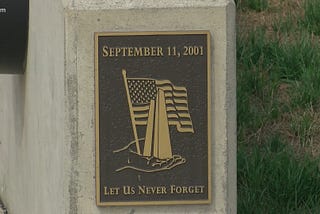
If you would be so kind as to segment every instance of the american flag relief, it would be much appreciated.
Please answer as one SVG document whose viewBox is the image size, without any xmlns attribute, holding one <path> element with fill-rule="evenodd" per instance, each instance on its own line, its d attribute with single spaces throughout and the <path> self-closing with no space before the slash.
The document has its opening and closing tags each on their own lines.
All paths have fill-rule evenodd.
<svg viewBox="0 0 320 214">
<path fill-rule="evenodd" d="M 161 163 L 163 159 L 164 168 L 160 167 L 153 169 L 145 169 L 138 167 L 126 166 L 117 170 L 121 171 L 124 169 L 135 169 L 141 171 L 160 171 L 170 169 L 187 161 L 179 155 L 174 155 L 172 151 L 169 128 L 170 125 L 175 126 L 178 132 L 194 132 L 193 126 L 188 106 L 187 88 L 173 85 L 170 80 L 158 80 L 150 78 L 128 78 L 126 70 L 124 68 L 122 72 L 128 103 L 130 114 L 135 146 L 137 155 L 145 157 L 155 158 Z M 137 135 L 137 127 L 135 127 L 141 125 L 146 126 L 145 136 L 142 138 Z M 142 141 L 143 151 L 141 148 L 140 141 Z M 169 162 L 171 164 L 166 164 L 165 162 Z"/>
</svg>

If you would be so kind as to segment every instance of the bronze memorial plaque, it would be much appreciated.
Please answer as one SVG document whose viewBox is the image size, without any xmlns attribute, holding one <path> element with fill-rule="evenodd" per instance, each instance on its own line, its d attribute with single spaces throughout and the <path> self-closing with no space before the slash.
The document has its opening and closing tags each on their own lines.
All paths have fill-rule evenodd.
<svg viewBox="0 0 320 214">
<path fill-rule="evenodd" d="M 95 87 L 96 119 L 96 179 L 97 205 L 149 205 L 172 204 L 207 204 L 211 203 L 210 126 L 210 111 L 211 107 L 210 88 L 210 32 L 192 31 L 190 32 L 147 32 L 125 33 L 95 33 Z"/>
</svg>

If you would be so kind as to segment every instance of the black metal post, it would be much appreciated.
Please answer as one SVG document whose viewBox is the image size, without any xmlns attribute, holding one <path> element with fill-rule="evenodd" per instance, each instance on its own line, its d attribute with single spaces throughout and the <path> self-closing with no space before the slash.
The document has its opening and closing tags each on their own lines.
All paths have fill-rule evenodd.
<svg viewBox="0 0 320 214">
<path fill-rule="evenodd" d="M 28 34 L 29 5 L 29 0 L 0 0 L 0 74 L 20 74 L 24 73 L 26 61 Z"/>
</svg>

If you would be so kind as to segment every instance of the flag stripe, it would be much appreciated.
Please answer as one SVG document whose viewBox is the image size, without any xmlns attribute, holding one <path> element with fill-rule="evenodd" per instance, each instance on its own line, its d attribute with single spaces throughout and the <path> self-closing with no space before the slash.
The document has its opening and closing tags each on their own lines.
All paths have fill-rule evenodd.
<svg viewBox="0 0 320 214">
<path fill-rule="evenodd" d="M 171 125 L 177 125 L 175 124 L 180 123 L 181 126 L 188 126 L 192 127 L 192 122 L 188 121 L 179 120 L 175 118 L 173 119 L 169 119 L 168 121 L 170 126 Z M 136 124 L 141 125 L 147 125 L 147 120 L 144 118 L 135 118 L 135 120 Z"/>
<path fill-rule="evenodd" d="M 181 97 L 185 97 L 185 92 L 176 92 L 172 91 L 174 92 L 170 91 L 166 91 L 165 93 L 165 97 L 174 97 L 178 98 Z"/>
<path fill-rule="evenodd" d="M 193 123 L 190 120 L 189 115 L 183 114 L 178 113 L 180 114 L 173 113 L 175 114 L 167 114 L 168 119 L 170 120 L 175 119 L 179 119 L 183 121 L 189 121 L 191 125 Z M 148 117 L 148 113 L 143 113 L 141 114 L 135 114 L 134 117 L 136 120 L 146 120 L 147 122 Z"/>
<path fill-rule="evenodd" d="M 156 83 L 158 87 L 169 87 L 175 90 L 176 91 L 186 91 L 186 88 L 185 87 L 175 86 L 170 82 L 172 81 L 166 80 L 156 80 Z"/>
<path fill-rule="evenodd" d="M 183 106 L 187 106 L 187 100 L 182 100 L 172 99 L 168 98 L 167 100 L 166 98 L 166 104 L 169 104 Z"/>
<path fill-rule="evenodd" d="M 174 106 L 174 103 L 168 103 L 170 104 L 166 104 L 167 113 L 169 111 L 180 111 L 178 112 L 182 111 L 188 113 L 186 112 L 190 112 L 188 110 L 188 106 L 186 105 Z M 133 106 L 133 110 L 134 112 L 149 111 L 149 107 L 148 105 L 150 104 L 145 105 L 147 106 Z"/>
</svg>

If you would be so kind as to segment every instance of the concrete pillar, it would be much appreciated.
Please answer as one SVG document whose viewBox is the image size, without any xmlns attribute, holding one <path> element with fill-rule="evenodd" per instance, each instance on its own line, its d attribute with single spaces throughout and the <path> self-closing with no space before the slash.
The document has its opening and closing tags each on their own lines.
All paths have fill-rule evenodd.
<svg viewBox="0 0 320 214">
<path fill-rule="evenodd" d="M 61 213 L 76 214 L 133 213 L 236 213 L 236 98 L 235 49 L 235 6 L 232 0 L 174 0 L 109 1 L 99 0 L 30 0 L 30 18 L 27 68 L 24 75 L 0 75 L 0 197 L 10 213 L 15 214 L 52 214 Z M 212 201 L 210 205 L 182 205 L 107 207 L 96 206 L 95 169 L 95 130 L 94 83 L 94 32 L 174 31 L 203 30 L 210 31 L 212 36 L 211 47 L 212 107 L 212 158 Z"/>
</svg>

